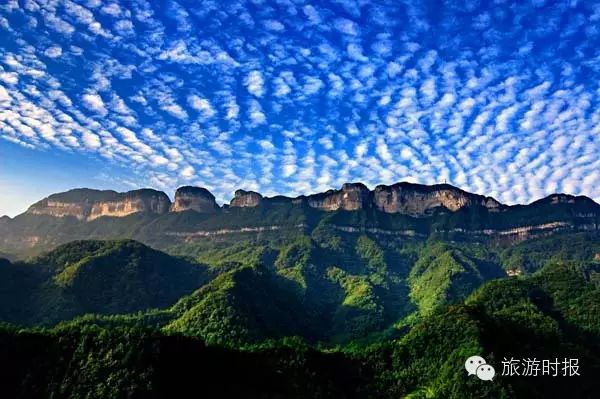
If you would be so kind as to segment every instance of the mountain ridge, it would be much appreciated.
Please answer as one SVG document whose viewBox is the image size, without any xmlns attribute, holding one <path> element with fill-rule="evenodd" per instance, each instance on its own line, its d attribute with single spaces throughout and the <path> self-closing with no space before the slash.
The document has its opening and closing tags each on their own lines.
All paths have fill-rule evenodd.
<svg viewBox="0 0 600 399">
<path fill-rule="evenodd" d="M 256 192 L 237 190 L 231 204 L 219 206 L 213 194 L 204 188 L 185 186 L 178 189 L 173 203 L 164 192 L 148 189 L 120 193 L 108 190 L 76 189 L 52 195 L 32 205 L 29 210 L 13 218 L 0 218 L 0 251 L 13 258 L 25 258 L 46 251 L 66 242 L 82 239 L 135 239 L 154 248 L 167 250 L 175 246 L 195 246 L 208 239 L 222 240 L 246 238 L 255 239 L 302 233 L 330 237 L 342 234 L 365 234 L 403 237 L 421 240 L 439 236 L 449 240 L 467 240 L 501 242 L 514 242 L 564 231 L 600 231 L 600 205 L 588 197 L 554 194 L 525 205 L 504 205 L 490 197 L 469 193 L 448 184 L 428 186 L 409 183 L 399 183 L 389 186 L 380 185 L 371 190 L 361 183 L 347 183 L 337 190 L 291 198 L 283 196 L 265 197 Z"/>
<path fill-rule="evenodd" d="M 192 210 L 201 213 L 214 213 L 233 207 L 255 207 L 272 202 L 289 202 L 296 205 L 306 203 L 311 207 L 326 211 L 369 209 L 374 208 L 386 213 L 396 213 L 419 217 L 424 216 L 436 208 L 442 207 L 454 212 L 466 207 L 482 206 L 492 211 L 502 211 L 510 208 L 527 206 L 539 203 L 568 203 L 583 201 L 598 205 L 593 199 L 582 195 L 577 196 L 563 193 L 554 193 L 526 204 L 506 205 L 489 196 L 472 193 L 447 183 L 427 185 L 405 182 L 400 182 L 389 185 L 377 185 L 371 190 L 361 182 L 357 183 L 346 183 L 339 189 L 331 189 L 323 192 L 291 197 L 280 195 L 266 197 L 256 191 L 236 190 L 229 204 L 218 205 L 213 194 L 204 187 L 194 186 L 185 186 L 177 188 L 173 202 L 165 192 L 148 188 L 144 188 L 123 192 L 85 188 L 77 188 L 53 194 L 31 205 L 24 213 L 60 217 L 73 216 L 80 220 L 90 221 L 103 216 L 121 217 L 140 212 L 159 214 Z"/>
</svg>

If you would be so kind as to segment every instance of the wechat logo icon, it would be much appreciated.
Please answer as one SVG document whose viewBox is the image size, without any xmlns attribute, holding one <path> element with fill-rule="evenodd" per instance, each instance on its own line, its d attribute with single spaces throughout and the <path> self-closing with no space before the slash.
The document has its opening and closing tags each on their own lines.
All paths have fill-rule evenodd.
<svg viewBox="0 0 600 399">
<path fill-rule="evenodd" d="M 465 368 L 469 375 L 476 375 L 480 379 L 484 381 L 492 381 L 495 375 L 495 371 L 494 367 L 486 363 L 485 359 L 480 356 L 470 356 L 465 362 Z"/>
</svg>

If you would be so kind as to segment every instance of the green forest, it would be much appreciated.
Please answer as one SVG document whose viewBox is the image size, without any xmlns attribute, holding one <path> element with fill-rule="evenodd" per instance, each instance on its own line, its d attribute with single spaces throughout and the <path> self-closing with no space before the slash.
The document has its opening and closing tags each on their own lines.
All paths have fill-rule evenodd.
<svg viewBox="0 0 600 399">
<path fill-rule="evenodd" d="M 600 362 L 600 239 L 595 233 L 564 233 L 508 245 L 438 238 L 382 237 L 375 234 L 348 234 L 323 226 L 310 234 L 266 235 L 239 240 L 200 240 L 171 247 L 167 254 L 132 240 L 75 241 L 23 261 L 0 260 L 0 356 L 5 366 L 1 378 L 7 397 L 108 398 L 185 397 L 190 390 L 203 397 L 318 398 L 457 398 L 594 397 L 599 388 Z M 503 357 L 549 359 L 578 358 L 580 377 L 524 377 L 501 375 Z M 479 354 L 497 369 L 495 379 L 487 382 L 466 374 L 464 359 Z"/>
</svg>

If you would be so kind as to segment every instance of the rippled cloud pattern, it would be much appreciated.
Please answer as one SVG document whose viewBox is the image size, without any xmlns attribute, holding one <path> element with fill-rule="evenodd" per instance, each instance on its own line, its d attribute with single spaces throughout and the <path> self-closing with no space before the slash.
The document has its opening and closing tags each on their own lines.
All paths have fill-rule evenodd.
<svg viewBox="0 0 600 399">
<path fill-rule="evenodd" d="M 348 181 L 361 181 L 370 186 L 404 180 L 429 184 L 446 181 L 470 191 L 493 196 L 506 203 L 528 202 L 557 191 L 600 197 L 600 1 L 302 1 L 298 0 L 210 1 L 132 1 L 9 0 L 0 4 L 0 138 L 35 150 L 72 151 L 107 160 L 110 164 L 131 167 L 133 183 L 168 190 L 186 183 L 208 187 L 222 201 L 228 201 L 236 188 L 292 195 L 330 189 Z"/>
</svg>

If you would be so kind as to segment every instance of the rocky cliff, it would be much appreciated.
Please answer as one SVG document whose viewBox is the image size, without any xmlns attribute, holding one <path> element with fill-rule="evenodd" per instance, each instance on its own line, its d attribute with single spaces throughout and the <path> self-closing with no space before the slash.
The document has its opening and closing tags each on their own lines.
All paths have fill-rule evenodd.
<svg viewBox="0 0 600 399">
<path fill-rule="evenodd" d="M 271 198 L 264 198 L 258 193 L 239 190 L 235 193 L 235 197 L 231 202 L 231 206 L 244 207 L 254 207 L 259 205 L 264 201 L 281 201 L 285 199 L 293 204 L 306 203 L 311 207 L 325 211 L 331 211 L 344 210 L 349 211 L 374 208 L 386 213 L 399 213 L 414 216 L 425 216 L 434 208 L 444 207 L 451 211 L 456 211 L 464 207 L 475 206 L 480 206 L 493 210 L 500 210 L 504 206 L 493 198 L 466 192 L 447 184 L 429 186 L 425 185 L 406 183 L 399 183 L 389 186 L 379 185 L 372 192 L 363 183 L 345 183 L 340 190 L 330 190 L 326 192 L 294 198 L 281 197 Z"/>
<path fill-rule="evenodd" d="M 265 198 L 257 192 L 241 190 L 237 190 L 229 206 L 242 208 L 259 206 L 265 201 L 288 201 L 293 204 L 305 203 L 310 207 L 326 211 L 370 209 L 374 208 L 386 213 L 399 213 L 414 216 L 423 216 L 433 209 L 441 206 L 453 211 L 469 206 L 482 206 L 492 210 L 499 210 L 504 206 L 492 198 L 469 193 L 449 185 L 439 185 L 429 186 L 406 183 L 400 183 L 389 186 L 377 186 L 372 192 L 363 183 L 345 183 L 340 190 L 330 190 L 326 192 L 294 198 L 280 196 L 273 198 Z M 213 194 L 204 188 L 185 186 L 176 190 L 173 205 L 165 193 L 148 189 L 119 193 L 108 190 L 77 189 L 62 193 L 52 195 L 31 206 L 27 214 L 48 215 L 59 217 L 73 216 L 80 220 L 93 220 L 103 216 L 121 217 L 138 212 L 148 212 L 158 214 L 191 210 L 201 213 L 216 213 L 219 209 Z M 570 201 L 568 196 L 557 197 L 552 200 L 558 203 Z"/>
<path fill-rule="evenodd" d="M 262 195 L 253 191 L 237 190 L 234 195 L 234 198 L 231 200 L 230 205 L 232 207 L 255 207 L 261 204 L 263 199 Z"/>
<path fill-rule="evenodd" d="M 367 187 L 361 183 L 347 183 L 342 186 L 341 190 L 330 190 L 324 193 L 312 195 L 307 197 L 308 206 L 326 211 L 346 210 L 349 211 L 369 208 L 372 206 L 371 197 L 371 193 Z"/>
<path fill-rule="evenodd" d="M 237 190 L 229 206 L 240 208 L 257 207 L 267 203 L 288 203 L 292 206 L 304 205 L 321 210 L 331 212 L 340 210 L 351 211 L 363 209 L 376 209 L 384 213 L 409 215 L 415 217 L 424 217 L 430 215 L 435 208 L 444 208 L 452 212 L 471 207 L 479 207 L 495 213 L 510 209 L 514 212 L 525 209 L 525 205 L 506 206 L 492 198 L 467 192 L 453 186 L 444 184 L 430 186 L 403 182 L 388 186 L 380 185 L 371 190 L 361 183 L 346 183 L 339 189 L 311 195 L 292 198 L 282 196 L 272 197 L 265 197 L 254 191 Z M 30 215 L 48 215 L 56 217 L 74 217 L 82 221 L 90 221 L 103 216 L 121 217 L 140 212 L 159 214 L 191 210 L 199 213 L 210 214 L 218 213 L 220 209 L 213 194 L 201 187 L 184 186 L 176 190 L 173 205 L 164 192 L 148 189 L 137 190 L 123 193 L 108 190 L 76 189 L 50 196 L 32 205 L 26 213 Z M 548 206 L 552 207 L 571 206 L 573 216 L 589 218 L 594 218 L 597 205 L 594 201 L 586 197 L 561 194 L 554 194 L 528 205 L 533 207 Z"/>
<path fill-rule="evenodd" d="M 179 212 L 191 210 L 201 213 L 215 213 L 220 209 L 216 202 L 214 195 L 204 188 L 200 187 L 185 186 L 177 189 L 175 194 L 174 201 L 170 209 L 171 212 Z"/>
<path fill-rule="evenodd" d="M 390 186 L 381 185 L 376 187 L 373 193 L 373 203 L 376 208 L 387 213 L 400 213 L 415 216 L 422 216 L 431 210 L 438 207 L 444 207 L 452 211 L 456 211 L 464 207 L 475 206 L 482 206 L 492 210 L 499 210 L 503 205 L 491 197 L 486 197 L 466 192 L 450 185 L 445 184 L 428 186 L 424 185 L 407 183 L 398 183 Z"/>
<path fill-rule="evenodd" d="M 29 208 L 26 213 L 33 215 L 47 215 L 57 217 L 74 217 L 80 220 L 90 221 L 103 216 L 114 217 L 121 217 L 140 212 L 159 214 L 167 213 L 171 204 L 167 195 L 162 192 L 150 189 L 143 189 L 120 193 L 110 190 L 74 189 L 64 193 L 54 194 L 36 203 Z"/>
<path fill-rule="evenodd" d="M 451 239 L 514 242 L 562 232 L 594 232 L 600 234 L 600 206 L 588 197 L 555 194 L 526 205 L 503 205 L 491 198 L 466 192 L 450 185 L 427 186 L 405 183 L 377 187 L 372 191 L 361 183 L 343 184 L 340 190 L 330 190 L 323 193 L 293 198 L 281 196 L 265 197 L 255 192 L 238 190 L 231 202 L 231 211 L 217 207 L 213 194 L 199 187 L 182 187 L 177 190 L 173 205 L 165 193 L 153 190 L 138 190 L 125 193 L 85 189 L 78 189 L 50 196 L 31 206 L 28 211 L 13 218 L 0 218 L 0 253 L 28 255 L 69 241 L 92 238 L 116 239 L 126 237 L 140 240 L 154 246 L 163 247 L 204 237 L 250 234 L 265 235 L 302 231 L 308 234 L 320 225 L 319 234 L 329 229 L 350 233 L 362 233 L 390 236 L 408 236 L 418 239 L 425 239 L 433 234 Z M 344 213 L 325 215 L 313 209 L 326 212 L 370 210 L 357 215 Z M 143 211 L 150 216 L 139 220 L 121 217 Z M 440 213 L 432 211 L 441 207 L 450 211 Z M 246 211 L 252 207 L 258 207 L 257 211 Z M 82 222 L 72 224 L 71 218 Z M 180 216 L 181 211 L 191 212 Z"/>
</svg>

